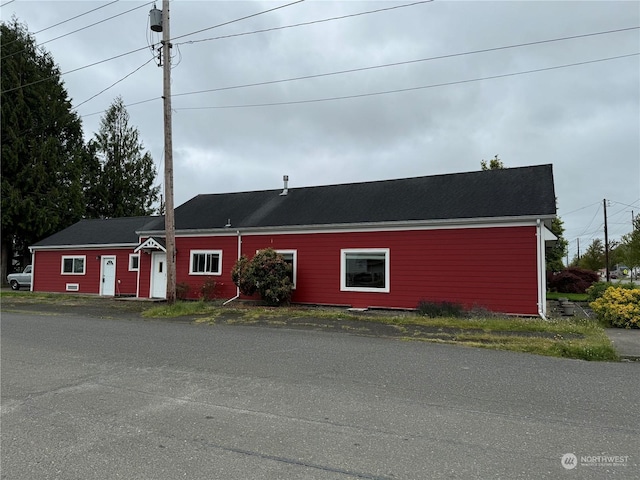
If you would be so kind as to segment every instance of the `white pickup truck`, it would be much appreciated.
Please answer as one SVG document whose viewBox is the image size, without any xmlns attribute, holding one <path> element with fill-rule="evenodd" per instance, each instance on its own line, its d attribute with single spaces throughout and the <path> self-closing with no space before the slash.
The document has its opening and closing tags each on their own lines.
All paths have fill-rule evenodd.
<svg viewBox="0 0 640 480">
<path fill-rule="evenodd" d="M 25 268 L 23 272 L 10 274 L 7 276 L 7 280 L 12 290 L 18 290 L 22 287 L 31 287 L 32 271 L 32 266 L 28 264 Z"/>
</svg>

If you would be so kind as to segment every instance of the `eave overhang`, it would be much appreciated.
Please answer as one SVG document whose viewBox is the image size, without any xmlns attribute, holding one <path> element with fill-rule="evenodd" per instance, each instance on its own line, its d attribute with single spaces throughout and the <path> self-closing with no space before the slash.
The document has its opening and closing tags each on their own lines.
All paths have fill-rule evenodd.
<svg viewBox="0 0 640 480">
<path fill-rule="evenodd" d="M 420 220 L 381 222 L 366 222 L 342 224 L 302 225 L 269 226 L 261 227 L 232 227 L 189 229 L 180 229 L 175 231 L 176 236 L 203 236 L 208 235 L 226 236 L 237 235 L 238 231 L 244 234 L 297 233 L 328 233 L 374 231 L 384 231 L 424 229 L 480 228 L 485 227 L 526 226 L 536 225 L 539 220 L 549 227 L 552 219 L 556 218 L 555 214 L 548 215 L 538 215 L 510 217 L 463 218 L 453 219 Z M 164 230 L 160 231 L 143 231 L 135 232 L 142 236 L 164 236 Z"/>
</svg>

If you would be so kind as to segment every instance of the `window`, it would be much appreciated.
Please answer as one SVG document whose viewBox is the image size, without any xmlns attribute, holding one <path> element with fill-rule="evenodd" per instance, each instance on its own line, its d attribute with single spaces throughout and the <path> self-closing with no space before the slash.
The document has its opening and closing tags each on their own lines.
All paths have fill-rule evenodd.
<svg viewBox="0 0 640 480">
<path fill-rule="evenodd" d="M 343 249 L 341 252 L 341 291 L 347 291 L 372 292 L 389 292 L 389 249 Z"/>
<path fill-rule="evenodd" d="M 220 250 L 213 250 L 209 251 L 199 250 L 191 250 L 190 275 L 221 275 L 222 251 Z"/>
<path fill-rule="evenodd" d="M 297 250 L 276 250 L 276 252 L 280 254 L 284 258 L 285 262 L 291 266 L 291 272 L 289 276 L 293 289 L 297 288 L 296 287 L 297 267 Z"/>
<path fill-rule="evenodd" d="M 62 256 L 62 274 L 75 275 L 85 275 L 85 270 L 86 256 Z"/>
<path fill-rule="evenodd" d="M 137 254 L 129 254 L 129 271 L 138 271 L 139 269 L 139 255 Z"/>
</svg>

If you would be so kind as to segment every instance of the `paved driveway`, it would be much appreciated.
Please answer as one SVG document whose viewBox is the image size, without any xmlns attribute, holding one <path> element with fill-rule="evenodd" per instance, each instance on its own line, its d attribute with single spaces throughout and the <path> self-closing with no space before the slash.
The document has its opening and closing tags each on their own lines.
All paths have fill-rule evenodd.
<svg viewBox="0 0 640 480">
<path fill-rule="evenodd" d="M 105 319 L 59 314 L 23 314 L 2 312 L 2 478 L 14 480 L 49 479 L 286 479 L 571 478 L 640 478 L 640 429 L 637 415 L 640 390 L 638 363 L 593 363 L 479 349 L 323 332 L 232 326 L 210 326 L 123 318 Z"/>
</svg>

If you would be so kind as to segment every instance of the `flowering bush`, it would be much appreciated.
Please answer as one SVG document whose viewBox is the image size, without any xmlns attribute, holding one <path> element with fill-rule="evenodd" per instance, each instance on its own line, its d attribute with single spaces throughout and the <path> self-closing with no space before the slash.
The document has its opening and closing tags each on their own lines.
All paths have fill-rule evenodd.
<svg viewBox="0 0 640 480">
<path fill-rule="evenodd" d="M 586 293 L 588 294 L 588 301 L 592 302 L 601 297 L 607 289 L 613 286 L 617 288 L 624 289 L 628 289 L 632 290 L 638 288 L 638 285 L 633 283 L 619 283 L 615 285 L 610 282 L 597 282 L 587 289 Z"/>
<path fill-rule="evenodd" d="M 615 287 L 609 287 L 604 292 L 601 297 L 590 303 L 590 306 L 597 315 L 599 319 L 603 320 L 616 327 L 631 328 L 640 328 L 640 288 L 630 289 Z"/>
</svg>

